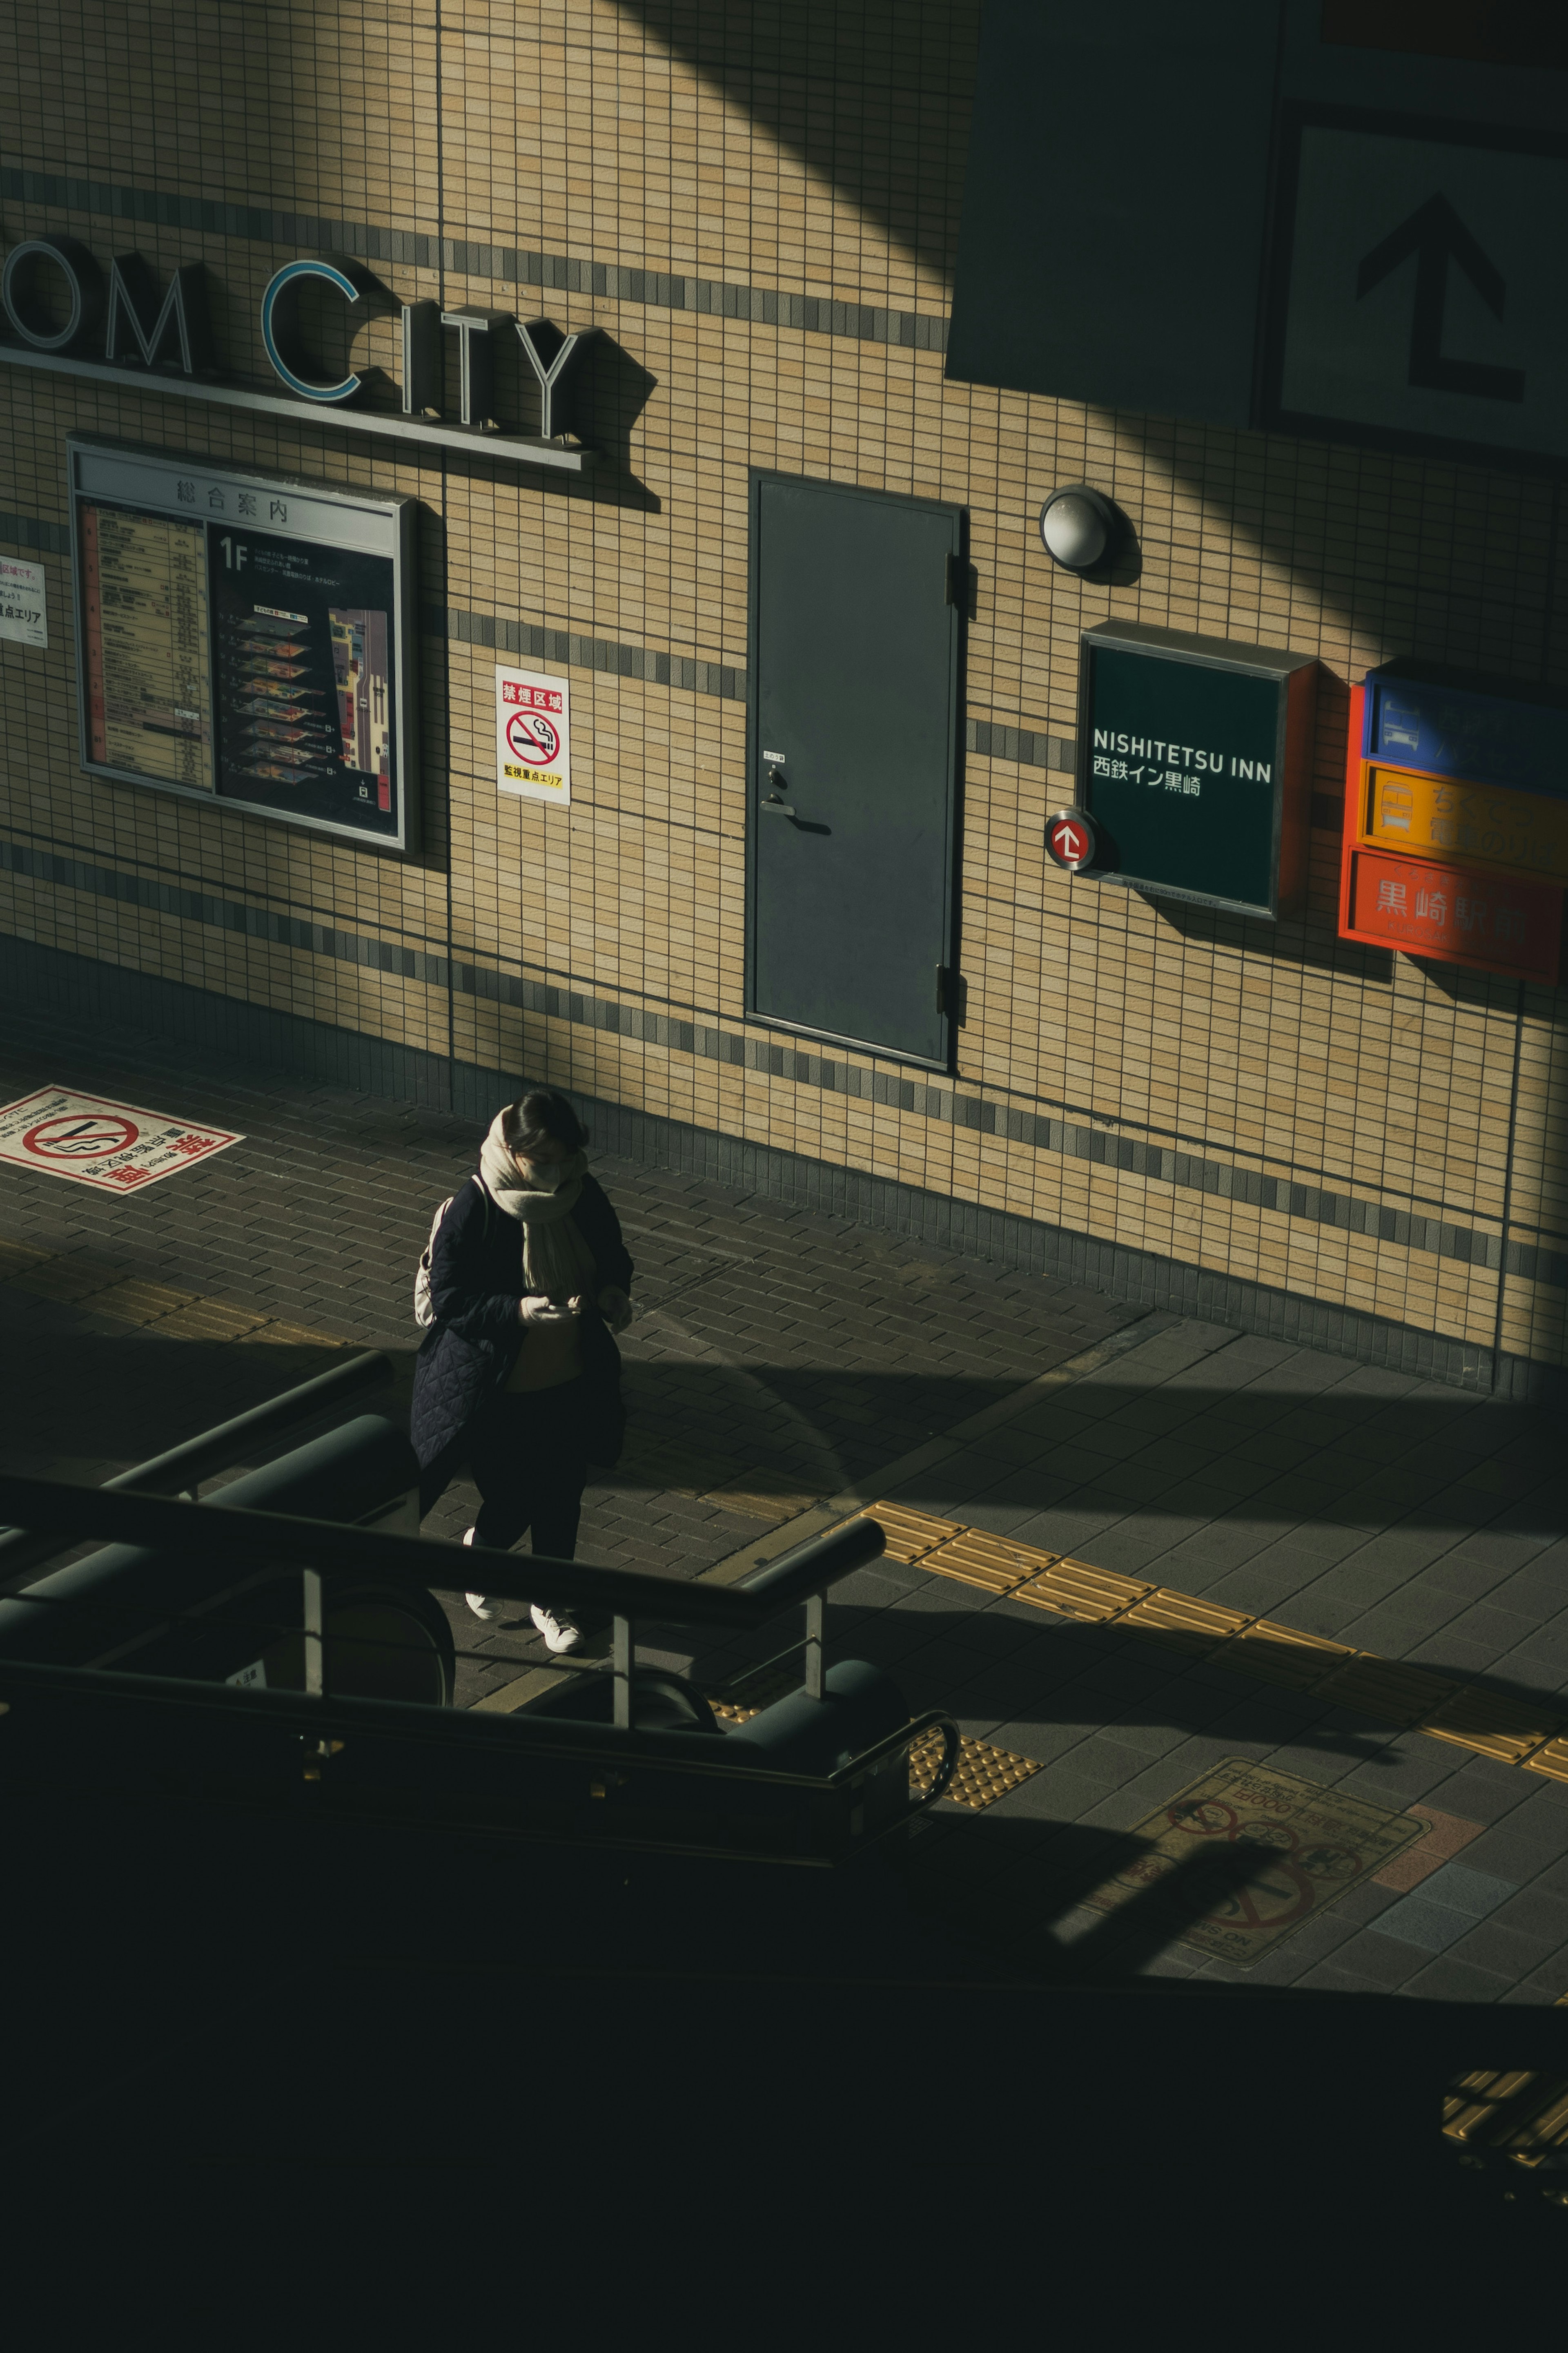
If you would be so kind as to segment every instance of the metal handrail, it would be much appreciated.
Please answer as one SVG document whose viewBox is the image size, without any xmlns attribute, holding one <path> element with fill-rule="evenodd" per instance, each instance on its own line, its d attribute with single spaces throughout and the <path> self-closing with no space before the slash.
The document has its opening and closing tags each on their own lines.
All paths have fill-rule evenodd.
<svg viewBox="0 0 1568 2353">
<path fill-rule="evenodd" d="M 476 1710 L 434 1708 L 416 1702 L 349 1697 L 313 1697 L 282 1690 L 246 1688 L 113 1669 L 83 1669 L 0 1659 L 0 1698 L 29 1690 L 68 1693 L 123 1702 L 155 1701 L 194 1713 L 252 1716 L 310 1738 L 390 1736 L 427 1745 L 506 1752 L 616 1766 L 645 1766 L 698 1778 L 714 1777 L 826 1793 L 844 1788 L 902 1746 L 909 1746 L 938 1726 L 950 1730 L 956 1757 L 959 1729 L 946 1710 L 929 1709 L 825 1776 L 741 1761 L 727 1755 L 731 1735 L 638 1732 L 563 1717 L 483 1714 Z"/>
<path fill-rule="evenodd" d="M 884 1551 L 884 1532 L 873 1519 L 855 1518 L 774 1563 L 757 1589 L 561 1561 L 542 1555 L 518 1556 L 477 1545 L 468 1547 L 299 1515 L 205 1505 L 14 1474 L 0 1475 L 0 1511 L 22 1527 L 77 1537 L 93 1535 L 167 1551 L 224 1554 L 408 1578 L 433 1591 L 483 1590 L 500 1599 L 530 1601 L 543 1594 L 561 1604 L 677 1624 L 739 1629 L 757 1625 L 847 1575 Z"/>
<path fill-rule="evenodd" d="M 174 1492 L 194 1486 L 216 1471 L 226 1468 L 253 1442 L 304 1421 L 364 1391 L 383 1386 L 394 1374 L 392 1360 L 384 1351 L 371 1351 L 358 1356 L 241 1414 L 102 1482 L 97 1493 Z M 0 1529 L 0 1578 L 12 1578 L 70 1548 L 75 1537 L 44 1531 L 24 1525 Z"/>
</svg>

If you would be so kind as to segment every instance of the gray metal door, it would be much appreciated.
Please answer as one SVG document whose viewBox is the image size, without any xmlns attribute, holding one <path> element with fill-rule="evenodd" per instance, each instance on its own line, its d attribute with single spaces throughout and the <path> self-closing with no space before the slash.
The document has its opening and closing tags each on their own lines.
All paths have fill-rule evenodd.
<svg viewBox="0 0 1568 2353">
<path fill-rule="evenodd" d="M 748 1009 L 758 1020 L 942 1068 L 948 1067 L 959 631 L 961 512 L 924 501 L 762 474 L 752 482 Z"/>
</svg>

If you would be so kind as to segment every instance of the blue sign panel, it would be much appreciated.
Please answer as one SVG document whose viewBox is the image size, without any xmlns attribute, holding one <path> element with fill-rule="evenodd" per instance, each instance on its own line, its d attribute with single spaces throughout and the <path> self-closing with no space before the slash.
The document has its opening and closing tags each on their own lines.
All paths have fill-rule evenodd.
<svg viewBox="0 0 1568 2353">
<path fill-rule="evenodd" d="M 1568 696 L 1514 681 L 1461 676 L 1400 660 L 1367 674 L 1363 756 L 1405 768 L 1481 785 L 1512 787 L 1568 797 Z"/>
</svg>

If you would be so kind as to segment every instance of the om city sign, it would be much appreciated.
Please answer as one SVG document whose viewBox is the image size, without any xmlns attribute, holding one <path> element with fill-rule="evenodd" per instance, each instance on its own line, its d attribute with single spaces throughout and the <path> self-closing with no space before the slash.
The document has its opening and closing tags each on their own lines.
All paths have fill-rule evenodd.
<svg viewBox="0 0 1568 2353">
<path fill-rule="evenodd" d="M 398 301 L 363 265 L 349 256 L 325 255 L 290 260 L 275 272 L 262 294 L 258 324 L 266 358 L 285 393 L 278 394 L 225 374 L 218 364 L 201 263 L 178 267 L 163 288 L 140 253 L 114 256 L 105 270 L 79 241 L 64 237 L 27 239 L 11 248 L 0 274 L 0 307 L 13 340 L 0 340 L 0 360 L 121 385 L 130 382 L 205 402 L 297 417 L 307 405 L 321 422 L 363 433 L 451 448 L 577 475 L 595 454 L 571 434 L 575 364 L 595 329 L 564 335 L 543 320 L 528 323 L 499 312 L 444 306 L 431 300 Z M 395 308 L 399 314 L 400 411 L 369 406 L 364 376 L 351 369 L 333 376 L 309 352 L 299 317 L 300 293 L 307 289 L 369 313 Z M 518 348 L 539 409 L 540 432 L 525 436 L 497 429 L 493 423 L 499 348 Z M 459 388 L 458 421 L 442 418 L 447 336 L 455 339 Z"/>
</svg>

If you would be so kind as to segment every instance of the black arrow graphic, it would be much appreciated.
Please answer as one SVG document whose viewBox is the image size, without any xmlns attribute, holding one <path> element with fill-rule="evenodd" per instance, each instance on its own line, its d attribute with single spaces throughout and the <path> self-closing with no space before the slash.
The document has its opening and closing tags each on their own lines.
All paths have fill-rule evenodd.
<svg viewBox="0 0 1568 2353">
<path fill-rule="evenodd" d="M 1523 401 L 1525 383 L 1523 371 L 1444 357 L 1442 344 L 1450 262 L 1457 262 L 1497 320 L 1503 317 L 1506 290 L 1504 280 L 1443 195 L 1435 195 L 1361 261 L 1357 285 L 1358 301 L 1414 255 L 1417 261 L 1407 381 L 1414 385 L 1500 400 Z"/>
</svg>

